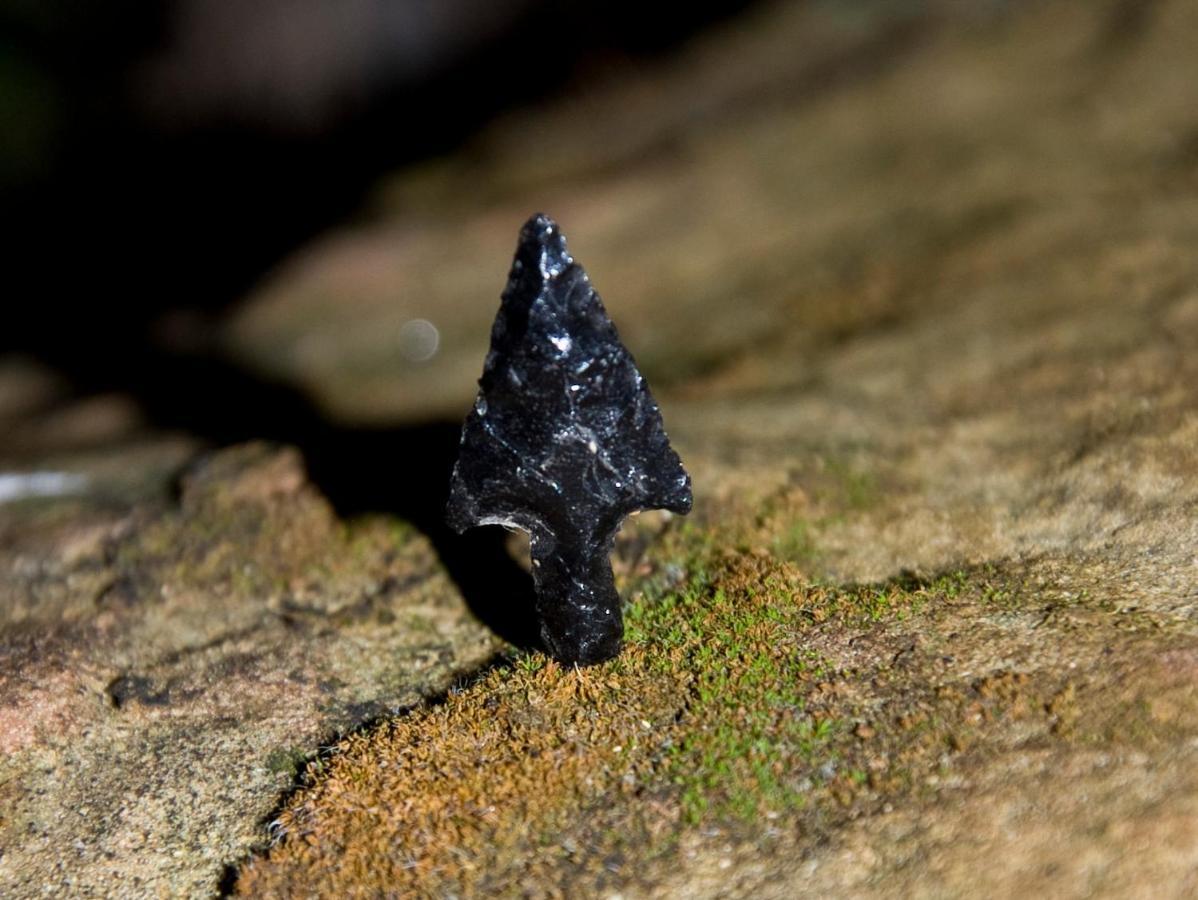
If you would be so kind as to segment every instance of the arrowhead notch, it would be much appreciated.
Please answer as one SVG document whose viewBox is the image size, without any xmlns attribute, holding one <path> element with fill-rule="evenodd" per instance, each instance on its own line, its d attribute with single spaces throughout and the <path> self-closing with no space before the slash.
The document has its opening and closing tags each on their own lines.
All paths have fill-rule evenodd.
<svg viewBox="0 0 1198 900">
<path fill-rule="evenodd" d="M 692 505 L 690 480 L 665 433 L 659 409 L 585 273 L 569 254 L 563 233 L 549 216 L 535 215 L 523 226 L 509 278 L 493 330 L 476 401 L 463 426 L 459 455 L 452 477 L 447 520 L 459 533 L 475 525 L 504 524 L 530 533 L 537 606 L 547 649 L 562 662 L 589 664 L 618 654 L 623 630 L 620 604 L 608 559 L 614 536 L 626 514 L 658 507 L 685 515 Z"/>
</svg>

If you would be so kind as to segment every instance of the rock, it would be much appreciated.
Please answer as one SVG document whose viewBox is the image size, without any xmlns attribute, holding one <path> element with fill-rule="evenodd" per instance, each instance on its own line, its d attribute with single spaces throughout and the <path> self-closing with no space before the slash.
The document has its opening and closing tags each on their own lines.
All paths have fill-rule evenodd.
<svg viewBox="0 0 1198 900">
<path fill-rule="evenodd" d="M 637 644 L 612 663 L 575 672 L 530 656 L 452 692 L 450 701 L 345 740 L 285 805 L 299 828 L 237 876 L 247 894 L 398 892 L 398 882 L 363 886 L 385 862 L 419 888 L 430 873 L 496 893 L 650 896 L 1192 895 L 1198 815 L 1198 632 L 1198 353 L 1198 235 L 1193 2 L 1054 2 L 983 5 L 998 23 L 956 21 L 962 4 L 873 4 L 850 15 L 833 3 L 760 6 L 734 29 L 700 39 L 676 59 L 559 103 L 511 114 L 462 153 L 380 184 L 376 216 L 318 241 L 269 280 L 228 326 L 228 346 L 245 361 L 304 389 L 345 422 L 460 421 L 470 407 L 492 312 L 478 302 L 510 255 L 511 225 L 533 207 L 560 210 L 648 379 L 701 494 L 683 529 L 630 518 L 616 544 L 622 592 L 686 638 L 692 620 L 665 608 L 684 597 L 694 624 L 723 616 L 725 656 L 687 655 L 703 682 L 652 695 L 672 656 Z M 6 433 L 37 449 L 36 468 L 89 472 L 107 493 L 0 506 L 0 893 L 18 898 L 48 891 L 137 896 L 215 892 L 225 866 L 264 844 L 295 769 L 338 730 L 444 689 L 496 646 L 469 616 L 425 539 L 387 519 L 342 523 L 287 456 L 252 448 L 198 468 L 182 508 L 164 488 L 197 446 L 159 455 L 152 440 L 55 450 L 23 409 L 3 402 Z M 740 750 L 743 735 L 712 716 L 709 732 L 689 732 L 697 702 L 723 703 L 719 665 L 736 691 L 772 671 L 739 668 L 761 646 L 802 670 L 788 685 L 805 703 L 730 704 L 725 717 L 792 726 L 799 753 L 781 757 L 771 742 L 714 759 L 747 770 L 744 809 L 794 791 L 802 808 L 690 826 L 674 783 L 652 777 L 687 747 Z M 796 611 L 803 624 L 784 636 L 767 617 L 738 633 L 731 599 Z M 405 324 L 435 323 L 440 347 L 424 362 L 397 353 Z M 713 541 L 748 570 L 739 580 L 697 567 L 687 550 Z M 353 816 L 363 821 L 351 844 L 314 827 Z M 611 688 L 637 662 L 646 696 Z M 398 842 L 423 838 L 434 856 L 393 856 Z M 510 752 L 518 731 L 540 755 Z M 30 465 L 5 441 L 6 466 Z"/>
<path fill-rule="evenodd" d="M 538 214 L 525 223 L 495 325 L 477 399 L 463 426 L 459 456 L 452 477 L 447 519 L 459 532 L 476 525 L 501 524 L 530 533 L 532 566 L 543 638 L 551 654 L 567 664 L 600 662 L 618 654 L 623 631 L 621 605 L 608 559 L 617 528 L 629 513 L 661 507 L 684 515 L 692 506 L 690 479 L 668 441 L 658 407 L 627 349 L 623 346 L 584 270 L 569 256 L 564 235 L 552 219 Z"/>
<path fill-rule="evenodd" d="M 409 707 L 488 659 L 496 645 L 455 594 L 424 537 L 379 516 L 343 525 L 308 479 L 296 449 L 255 442 L 197 456 L 192 445 L 178 505 L 169 501 L 166 483 L 152 492 L 140 481 L 163 464 L 123 443 L 89 449 L 85 467 L 100 474 L 122 464 L 141 474 L 121 494 L 113 482 L 103 495 L 43 499 L 0 507 L 0 861 L 0 895 L 14 898 L 53 893 L 110 896 L 198 896 L 217 893 L 222 871 L 261 839 L 259 825 L 320 746 L 362 722 Z M 65 469 L 85 468 L 80 457 L 61 457 Z"/>
</svg>

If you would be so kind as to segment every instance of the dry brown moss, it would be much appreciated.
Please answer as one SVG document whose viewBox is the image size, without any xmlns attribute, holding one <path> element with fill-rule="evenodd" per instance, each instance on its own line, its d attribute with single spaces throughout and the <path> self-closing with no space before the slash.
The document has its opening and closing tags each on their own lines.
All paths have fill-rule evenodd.
<svg viewBox="0 0 1198 900">
<path fill-rule="evenodd" d="M 966 583 L 963 575 L 855 589 L 812 588 L 793 567 L 761 551 L 685 551 L 685 542 L 675 540 L 676 562 L 642 582 L 628 614 L 628 648 L 618 660 L 587 670 L 564 669 L 538 655 L 514 657 L 434 705 L 348 739 L 314 769 L 275 825 L 278 845 L 243 868 L 236 888 L 244 895 L 318 894 L 332 896 L 510 892 L 552 895 L 565 883 L 577 894 L 618 887 L 676 850 L 681 836 L 719 826 L 767 848 L 772 835 L 816 831 L 910 787 L 945 754 L 966 748 L 973 735 L 1018 705 L 1048 721 L 1033 691 L 991 690 L 991 683 L 936 690 L 923 668 L 895 664 L 894 633 L 930 603 L 952 603 Z M 837 642 L 854 630 L 867 637 L 869 653 L 848 652 Z"/>
<path fill-rule="evenodd" d="M 729 616 L 732 599 L 750 603 L 736 614 L 745 623 L 738 631 L 739 652 L 769 660 L 793 655 L 778 638 L 787 621 L 763 597 L 756 601 L 742 587 L 760 575 L 737 571 L 747 563 L 738 560 L 711 574 L 723 587 L 713 588 L 705 575 L 681 592 L 656 595 L 629 618 L 630 646 L 619 660 L 590 670 L 565 669 L 539 656 L 526 656 L 496 668 L 440 704 L 345 741 L 312 786 L 301 792 L 279 820 L 285 842 L 245 869 L 238 890 L 250 894 L 315 890 L 335 894 L 444 889 L 466 890 L 515 884 L 536 870 L 569 862 L 569 843 L 547 837 L 577 826 L 581 811 L 597 806 L 627 807 L 626 799 L 649 790 L 667 793 L 680 756 L 709 752 L 702 743 L 687 743 L 697 731 L 694 715 L 708 716 L 709 698 L 692 656 L 705 652 L 704 629 L 723 630 L 713 619 Z M 791 616 L 799 609 L 801 594 L 793 572 L 769 572 L 792 592 Z M 677 819 L 677 805 L 672 801 L 660 808 L 667 820 Z M 666 621 L 680 624 L 661 633 Z"/>
</svg>

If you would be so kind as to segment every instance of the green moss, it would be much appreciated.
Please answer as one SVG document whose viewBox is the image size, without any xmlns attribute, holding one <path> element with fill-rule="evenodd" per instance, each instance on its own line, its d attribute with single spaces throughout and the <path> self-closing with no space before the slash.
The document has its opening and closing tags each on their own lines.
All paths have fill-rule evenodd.
<svg viewBox="0 0 1198 900">
<path fill-rule="evenodd" d="M 931 591 L 948 599 L 954 599 L 958 597 L 968 582 L 968 575 L 963 569 L 943 574 L 933 580 L 928 586 Z"/>
<path fill-rule="evenodd" d="M 293 779 L 301 772 L 311 757 L 309 753 L 300 748 L 293 747 L 289 748 L 277 748 L 268 755 L 265 764 L 267 770 L 273 774 L 284 774 Z"/>
<path fill-rule="evenodd" d="M 798 519 L 786 526 L 781 534 L 774 539 L 772 549 L 779 558 L 805 567 L 816 561 L 818 555 L 811 525 L 806 519 Z"/>
<path fill-rule="evenodd" d="M 781 812 L 803 804 L 801 785 L 812 763 L 827 761 L 820 757 L 840 727 L 834 720 L 812 718 L 804 706 L 810 683 L 826 677 L 831 664 L 815 651 L 801 646 L 801 634 L 810 621 L 804 614 L 807 598 L 791 575 L 775 568 L 741 590 L 728 590 L 701 560 L 685 560 L 695 574 L 682 591 L 645 596 L 627 612 L 628 643 L 644 647 L 657 669 L 690 672 L 689 701 L 680 741 L 671 747 L 665 776 L 680 792 L 683 821 L 694 824 L 706 816 L 752 820 L 765 813 Z"/>
<path fill-rule="evenodd" d="M 871 507 L 878 501 L 879 491 L 876 478 L 871 472 L 859 469 L 839 457 L 826 460 L 827 469 L 834 479 L 843 505 L 850 510 L 857 511 Z"/>
<path fill-rule="evenodd" d="M 761 505 L 757 518 L 757 525 L 772 535 L 768 545 L 775 556 L 808 569 L 815 567 L 821 556 L 817 538 L 824 529 L 844 523 L 849 515 L 867 510 L 878 502 L 879 490 L 875 474 L 856 468 L 839 457 L 824 461 L 818 470 L 797 477 L 818 501 L 814 508 L 808 505 L 805 493 L 790 488 L 765 500 Z"/>
</svg>

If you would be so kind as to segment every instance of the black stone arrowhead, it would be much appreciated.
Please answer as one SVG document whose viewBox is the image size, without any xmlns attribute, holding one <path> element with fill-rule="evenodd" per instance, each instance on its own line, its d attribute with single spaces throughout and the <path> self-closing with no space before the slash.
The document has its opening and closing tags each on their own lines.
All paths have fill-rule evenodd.
<svg viewBox="0 0 1198 900">
<path fill-rule="evenodd" d="M 692 506 L 690 479 L 668 441 L 658 407 L 627 349 L 623 345 L 585 271 L 568 254 L 563 233 L 549 217 L 537 214 L 523 226 L 511 271 L 494 326 L 476 401 L 463 426 L 459 456 L 453 473 L 446 520 L 459 533 L 475 525 L 500 524 L 528 531 L 543 641 L 551 654 L 565 663 L 593 664 L 618 655 L 623 632 L 621 605 L 608 560 L 615 534 L 627 513 L 658 507 L 685 515 Z"/>
</svg>

